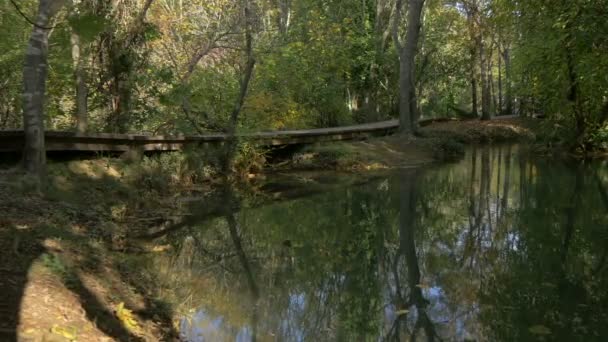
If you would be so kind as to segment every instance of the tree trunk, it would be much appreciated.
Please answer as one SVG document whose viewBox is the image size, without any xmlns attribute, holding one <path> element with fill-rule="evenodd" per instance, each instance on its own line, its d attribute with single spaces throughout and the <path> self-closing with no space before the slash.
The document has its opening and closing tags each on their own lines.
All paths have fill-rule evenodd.
<svg viewBox="0 0 608 342">
<path fill-rule="evenodd" d="M 510 52 L 508 46 L 503 52 L 503 58 L 505 66 L 505 83 L 506 81 L 505 90 L 505 113 L 509 115 L 513 114 L 513 103 L 511 87 L 511 71 Z"/>
<path fill-rule="evenodd" d="M 181 80 L 181 84 L 183 88 L 189 88 L 190 79 L 195 70 L 196 66 L 200 61 L 203 58 L 209 54 L 216 47 L 216 43 L 219 38 L 215 37 L 206 45 L 198 50 L 190 59 L 186 67 L 186 72 L 182 76 Z M 203 134 L 204 132 L 197 121 L 192 117 L 192 107 L 190 101 L 190 91 L 186 92 L 182 95 L 181 106 L 183 111 L 186 118 L 191 124 L 196 131 L 200 134 Z"/>
<path fill-rule="evenodd" d="M 470 40 L 470 74 L 471 96 L 471 102 L 472 106 L 471 113 L 473 116 L 478 117 L 478 102 L 477 79 L 477 64 L 478 58 L 479 42 L 476 24 L 478 11 L 476 3 L 465 3 L 465 9 L 467 14 L 467 18 Z"/>
<path fill-rule="evenodd" d="M 471 114 L 476 117 L 478 117 L 478 103 L 477 82 L 476 69 L 476 65 L 475 61 L 477 60 L 476 55 L 476 49 L 471 47 L 471 69 L 470 73 L 471 83 L 471 89 L 472 107 Z"/>
<path fill-rule="evenodd" d="M 126 34 L 119 39 L 114 32 L 110 33 L 108 52 L 110 60 L 110 68 L 113 79 L 112 90 L 112 114 L 108 119 L 107 128 L 111 131 L 122 133 L 127 133 L 130 120 L 130 115 L 132 107 L 132 97 L 134 58 L 134 45 L 139 44 L 136 38 L 141 34 L 144 27 L 146 15 L 151 6 L 153 0 L 146 0 L 134 23 L 128 30 Z M 120 1 L 113 1 L 111 7 L 113 11 L 119 6 Z"/>
<path fill-rule="evenodd" d="M 44 109 L 45 91 L 48 66 L 48 38 L 50 31 L 49 24 L 52 18 L 58 11 L 63 3 L 59 0 L 40 0 L 36 20 L 27 46 L 23 74 L 23 122 L 25 137 L 25 144 L 23 154 L 23 165 L 27 173 L 34 175 L 40 179 L 44 175 L 46 160 L 46 156 L 44 136 Z"/>
<path fill-rule="evenodd" d="M 571 52 L 568 50 L 566 57 L 568 76 L 569 85 L 568 96 L 567 95 L 568 100 L 571 104 L 574 115 L 576 127 L 576 132 L 577 142 L 579 142 L 585 134 L 586 126 L 585 118 L 580 104 L 578 84 L 578 76 L 575 69 L 574 63 L 574 59 Z"/>
<path fill-rule="evenodd" d="M 422 25 L 421 18 L 424 0 L 409 0 L 407 27 L 405 44 L 402 48 L 396 33 L 394 33 L 397 45 L 399 48 L 400 63 L 399 78 L 399 108 L 400 132 L 408 134 L 417 131 L 417 101 L 415 87 L 415 59 L 417 52 L 418 43 L 420 31 Z M 398 9 L 396 21 L 399 22 L 401 9 Z M 396 3 L 400 6 L 401 0 Z"/>
<path fill-rule="evenodd" d="M 382 92 L 380 77 L 380 66 L 387 47 L 387 42 L 390 37 L 390 7 L 387 0 L 377 0 L 375 8 L 375 24 L 374 29 L 375 51 L 374 60 L 370 63 L 369 74 L 369 86 L 364 89 L 365 93 L 365 107 L 367 116 L 366 120 L 370 122 L 381 120 L 382 116 L 381 103 L 380 99 Z"/>
<path fill-rule="evenodd" d="M 489 56 L 487 56 L 487 62 L 488 80 L 490 91 L 490 95 L 491 105 L 490 107 L 491 113 L 496 113 L 496 109 L 498 104 L 498 102 L 496 98 L 496 89 L 492 71 L 493 67 L 493 49 L 491 49 L 490 52 Z"/>
<path fill-rule="evenodd" d="M 109 131 L 120 133 L 126 133 L 128 129 L 129 116 L 131 101 L 131 88 L 130 81 L 132 70 L 132 63 L 130 54 L 127 50 L 122 48 L 119 44 L 112 42 L 109 49 L 112 77 L 113 78 L 111 90 L 112 96 L 112 113 L 107 123 Z"/>
<path fill-rule="evenodd" d="M 71 37 L 73 66 L 74 72 L 74 77 L 76 85 L 76 129 L 77 133 L 86 133 L 88 121 L 87 110 L 87 98 L 88 92 L 86 84 L 84 66 L 80 38 L 78 34 L 72 31 Z"/>
<path fill-rule="evenodd" d="M 240 85 L 240 91 L 233 110 L 230 117 L 229 125 L 227 130 L 228 140 L 226 147 L 222 165 L 222 170 L 224 181 L 227 182 L 230 176 L 232 160 L 236 151 L 237 143 L 235 135 L 238 123 L 238 119 L 247 94 L 256 61 L 253 54 L 253 25 L 252 0 L 243 0 L 244 4 L 245 28 L 245 40 L 246 64 L 243 78 Z"/>
<path fill-rule="evenodd" d="M 502 58 L 500 52 L 500 44 L 498 47 L 499 51 L 497 52 L 499 53 L 498 58 L 498 104 L 497 113 L 502 114 L 504 114 L 503 105 L 503 99 L 502 78 Z"/>
<path fill-rule="evenodd" d="M 491 97 L 489 85 L 487 58 L 483 44 L 483 39 L 481 35 L 479 35 L 478 40 L 481 76 L 481 91 L 482 113 L 481 120 L 487 120 L 491 119 Z"/>
<path fill-rule="evenodd" d="M 290 25 L 291 17 L 291 0 L 278 0 L 278 12 L 277 21 L 279 32 L 284 36 L 288 31 Z"/>
</svg>

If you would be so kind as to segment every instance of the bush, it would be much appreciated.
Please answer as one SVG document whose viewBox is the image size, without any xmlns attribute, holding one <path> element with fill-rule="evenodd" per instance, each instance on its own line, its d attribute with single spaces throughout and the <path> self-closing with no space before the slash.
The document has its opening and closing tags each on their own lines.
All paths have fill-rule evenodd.
<svg viewBox="0 0 608 342">
<path fill-rule="evenodd" d="M 173 186 L 180 185 L 184 186 L 199 183 L 211 177 L 216 172 L 211 164 L 205 164 L 209 159 L 197 152 L 190 150 L 190 151 L 166 153 L 148 157 L 144 157 L 140 163 L 132 165 L 132 168 L 127 172 L 130 182 L 138 188 L 151 190 L 166 191 L 169 186 Z"/>
<path fill-rule="evenodd" d="M 237 149 L 233 162 L 233 169 L 236 174 L 241 176 L 253 173 L 257 173 L 261 171 L 266 163 L 266 158 L 267 150 L 261 148 L 250 142 L 240 142 Z"/>
</svg>

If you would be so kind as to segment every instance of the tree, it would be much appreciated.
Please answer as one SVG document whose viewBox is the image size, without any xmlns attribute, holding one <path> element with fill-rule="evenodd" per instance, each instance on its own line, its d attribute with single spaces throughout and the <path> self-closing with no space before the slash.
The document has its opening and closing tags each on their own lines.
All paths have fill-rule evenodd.
<svg viewBox="0 0 608 342">
<path fill-rule="evenodd" d="M 245 66 L 242 79 L 240 81 L 240 90 L 231 113 L 227 129 L 229 140 L 226 146 L 225 156 L 224 154 L 222 169 L 224 177 L 229 177 L 231 166 L 236 148 L 237 142 L 235 134 L 237 129 L 238 121 L 249 87 L 250 82 L 252 77 L 256 61 L 255 61 L 253 48 L 254 40 L 253 34 L 254 26 L 253 0 L 242 0 L 243 6 L 243 19 L 245 47 Z"/>
<path fill-rule="evenodd" d="M 38 13 L 33 25 L 33 29 L 27 46 L 23 74 L 23 124 L 25 136 L 25 143 L 23 155 L 23 165 L 27 172 L 38 177 L 43 177 L 46 161 L 44 117 L 44 110 L 48 64 L 48 41 L 52 20 L 63 4 L 63 0 L 39 0 Z"/>
<path fill-rule="evenodd" d="M 490 61 L 489 54 L 485 45 L 484 34 L 487 27 L 484 15 L 484 2 L 480 0 L 467 0 L 463 2 L 466 13 L 468 22 L 469 34 L 471 38 L 471 45 L 470 49 L 471 55 L 471 84 L 472 106 L 472 114 L 477 115 L 478 98 L 477 95 L 477 70 L 479 67 L 480 76 L 482 120 L 489 120 L 491 117 L 491 94 L 490 89 L 491 78 L 489 65 Z"/>
<path fill-rule="evenodd" d="M 73 31 L 71 35 L 72 54 L 76 92 L 76 131 L 79 133 L 85 133 L 88 125 L 87 102 L 87 95 L 88 91 L 86 83 L 84 64 L 84 59 L 82 55 L 82 48 L 80 36 L 77 32 Z"/>
<path fill-rule="evenodd" d="M 397 0 L 393 25 L 393 39 L 399 55 L 399 109 L 400 131 L 407 134 L 417 131 L 418 107 L 415 84 L 416 77 L 415 72 L 415 60 L 418 49 L 418 42 L 422 25 L 421 16 L 425 0 L 408 0 L 408 15 L 406 36 L 404 45 L 401 43 L 399 35 L 399 25 L 401 21 L 401 16 L 403 4 L 403 0 Z"/>
</svg>

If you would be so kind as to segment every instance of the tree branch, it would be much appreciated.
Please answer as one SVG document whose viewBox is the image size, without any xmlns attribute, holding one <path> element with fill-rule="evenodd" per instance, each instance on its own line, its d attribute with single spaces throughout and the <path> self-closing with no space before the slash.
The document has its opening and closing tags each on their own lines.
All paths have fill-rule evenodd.
<svg viewBox="0 0 608 342">
<path fill-rule="evenodd" d="M 27 22 L 40 29 L 49 30 L 51 30 L 58 26 L 58 25 L 51 26 L 49 27 L 41 25 L 38 24 L 30 19 L 20 8 L 15 2 L 14 0 L 9 0 L 21 17 L 23 17 Z"/>
</svg>

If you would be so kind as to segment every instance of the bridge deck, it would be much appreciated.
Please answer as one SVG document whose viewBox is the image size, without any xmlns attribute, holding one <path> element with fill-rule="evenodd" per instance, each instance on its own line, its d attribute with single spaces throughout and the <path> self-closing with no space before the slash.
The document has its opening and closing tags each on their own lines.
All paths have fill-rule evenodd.
<svg viewBox="0 0 608 342">
<path fill-rule="evenodd" d="M 180 150 L 189 145 L 201 145 L 222 144 L 230 138 L 225 134 L 211 134 L 191 136 L 178 135 L 174 136 L 161 136 L 134 134 L 91 133 L 83 134 L 61 131 L 47 131 L 45 135 L 47 151 L 96 151 L 119 152 L 127 151 L 135 148 L 145 151 L 171 151 Z M 237 134 L 239 138 L 250 140 L 264 146 L 281 146 L 297 144 L 307 144 L 326 141 L 334 141 L 362 139 L 371 136 L 390 134 L 398 129 L 398 119 L 380 122 L 349 126 L 315 129 L 275 131 Z M 22 150 L 24 143 L 24 135 L 22 130 L 5 130 L 0 132 L 0 152 L 17 152 Z"/>
</svg>

